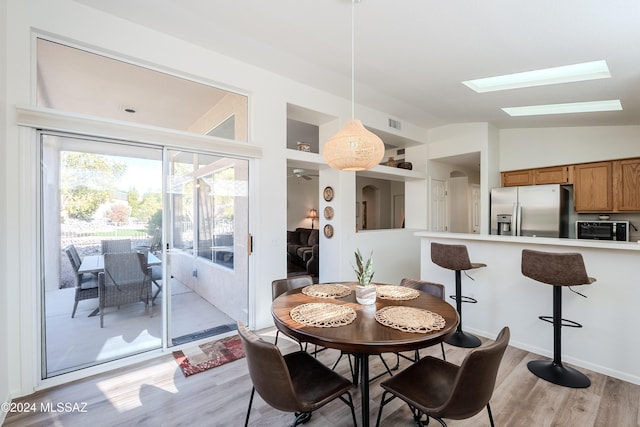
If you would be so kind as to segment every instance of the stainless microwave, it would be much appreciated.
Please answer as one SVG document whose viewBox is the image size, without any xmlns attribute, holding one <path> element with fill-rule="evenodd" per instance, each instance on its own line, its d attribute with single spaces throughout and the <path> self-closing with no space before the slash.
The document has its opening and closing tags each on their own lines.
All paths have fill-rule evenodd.
<svg viewBox="0 0 640 427">
<path fill-rule="evenodd" d="M 579 239 L 605 240 L 620 241 L 629 241 L 629 221 L 576 221 L 576 237 Z"/>
</svg>

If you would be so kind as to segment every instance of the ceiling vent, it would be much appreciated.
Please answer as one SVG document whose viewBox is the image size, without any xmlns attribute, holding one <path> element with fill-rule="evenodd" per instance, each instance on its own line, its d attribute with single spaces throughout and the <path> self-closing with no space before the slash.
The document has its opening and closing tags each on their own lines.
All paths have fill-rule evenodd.
<svg viewBox="0 0 640 427">
<path fill-rule="evenodd" d="M 401 130 L 401 123 L 400 121 L 389 118 L 388 119 L 388 125 L 389 127 L 397 130 Z"/>
</svg>

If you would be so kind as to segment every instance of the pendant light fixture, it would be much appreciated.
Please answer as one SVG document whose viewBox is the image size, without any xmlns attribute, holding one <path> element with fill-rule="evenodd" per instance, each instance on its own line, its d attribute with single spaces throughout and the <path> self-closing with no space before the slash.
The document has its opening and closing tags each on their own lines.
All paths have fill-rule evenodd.
<svg viewBox="0 0 640 427">
<path fill-rule="evenodd" d="M 335 169 L 350 171 L 358 171 L 370 169 L 380 163 L 384 155 L 384 144 L 378 136 L 367 130 L 359 120 L 355 119 L 355 49 L 354 45 L 355 23 L 355 3 L 360 0 L 352 0 L 351 23 L 351 120 L 346 121 L 342 128 L 324 144 L 324 157 L 329 166 Z"/>
</svg>

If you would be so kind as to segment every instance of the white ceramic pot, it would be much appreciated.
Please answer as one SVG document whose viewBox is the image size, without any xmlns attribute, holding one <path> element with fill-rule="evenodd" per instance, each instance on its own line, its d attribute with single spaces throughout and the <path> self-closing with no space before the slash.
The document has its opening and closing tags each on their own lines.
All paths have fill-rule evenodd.
<svg viewBox="0 0 640 427">
<path fill-rule="evenodd" d="M 366 305 L 374 304 L 376 300 L 376 285 L 370 285 L 366 286 L 356 285 L 355 289 L 356 293 L 356 299 L 359 304 Z"/>
</svg>

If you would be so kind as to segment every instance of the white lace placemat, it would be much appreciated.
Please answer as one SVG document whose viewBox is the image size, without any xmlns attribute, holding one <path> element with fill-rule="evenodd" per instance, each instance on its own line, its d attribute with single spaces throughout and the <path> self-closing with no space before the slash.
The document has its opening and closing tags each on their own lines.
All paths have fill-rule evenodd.
<svg viewBox="0 0 640 427">
<path fill-rule="evenodd" d="M 377 297 L 382 299 L 393 300 L 409 300 L 413 299 L 418 298 L 420 294 L 418 290 L 411 288 L 403 286 L 391 285 L 377 285 Z"/>
<path fill-rule="evenodd" d="M 302 293 L 309 296 L 321 298 L 341 298 L 347 296 L 351 293 L 351 288 L 347 286 L 340 284 L 315 284 L 307 286 L 302 289 Z"/>
<path fill-rule="evenodd" d="M 396 306 L 387 306 L 377 311 L 375 315 L 376 320 L 382 324 L 405 332 L 426 333 L 444 328 L 446 323 L 444 318 L 438 314 L 422 309 L 410 307 Z"/>
<path fill-rule="evenodd" d="M 347 325 L 353 322 L 356 318 L 356 312 L 351 308 L 344 305 L 328 303 L 308 303 L 294 307 L 290 312 L 290 317 L 297 322 L 308 326 L 321 327 L 337 327 Z"/>
</svg>

